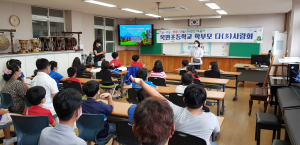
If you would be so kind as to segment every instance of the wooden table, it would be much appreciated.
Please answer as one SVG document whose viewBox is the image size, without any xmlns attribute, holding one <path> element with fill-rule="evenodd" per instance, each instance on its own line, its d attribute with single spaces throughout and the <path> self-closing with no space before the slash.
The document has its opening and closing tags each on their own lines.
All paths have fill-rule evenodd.
<svg viewBox="0 0 300 145">
<path fill-rule="evenodd" d="M 202 83 L 216 84 L 225 85 L 229 82 L 229 79 L 222 79 L 214 78 L 200 77 L 199 79 L 201 82 Z M 181 81 L 181 75 L 177 74 L 168 74 L 166 78 L 168 80 L 174 80 Z"/>
<path fill-rule="evenodd" d="M 222 102 L 222 106 L 220 110 L 220 101 L 222 101 L 223 102 L 225 97 L 226 92 L 207 91 L 206 90 L 207 94 L 207 99 L 214 100 L 218 101 L 217 102 L 217 116 L 221 115 L 220 114 L 220 112 L 224 112 L 225 108 L 224 103 L 223 104 Z M 162 86 L 158 86 L 157 85 L 158 89 L 157 91 L 162 94 L 166 94 L 175 93 L 175 90 L 177 86 L 172 86 L 166 87 Z M 132 85 L 127 85 L 129 86 L 125 86 L 124 89 L 127 89 L 132 88 Z"/>
<path fill-rule="evenodd" d="M 94 80 L 98 82 L 103 81 L 100 79 L 96 79 L 82 78 L 75 78 L 77 79 L 82 83 L 80 84 L 85 84 L 87 82 L 91 80 Z M 26 77 L 27 79 L 31 79 L 31 80 L 35 77 Z"/>
<path fill-rule="evenodd" d="M 133 104 L 118 102 L 116 102 L 114 100 L 114 106 L 112 114 L 113 115 L 124 117 L 128 117 L 128 111 L 129 107 Z M 223 123 L 225 118 L 223 117 L 217 116 L 217 117 L 220 127 L 220 129 Z M 109 101 L 101 99 L 97 99 L 97 101 L 101 101 L 105 103 L 106 103 Z"/>
</svg>

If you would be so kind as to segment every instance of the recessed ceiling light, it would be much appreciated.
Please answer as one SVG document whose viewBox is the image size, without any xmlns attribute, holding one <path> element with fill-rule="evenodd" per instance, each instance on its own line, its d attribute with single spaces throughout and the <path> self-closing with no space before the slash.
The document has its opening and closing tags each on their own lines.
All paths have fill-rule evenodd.
<svg viewBox="0 0 300 145">
<path fill-rule="evenodd" d="M 145 14 L 145 15 L 153 17 L 161 17 L 161 16 L 153 14 Z"/>
<path fill-rule="evenodd" d="M 127 8 L 122 8 L 121 10 L 127 11 L 135 13 L 144 13 L 141 11 L 135 10 Z"/>
<path fill-rule="evenodd" d="M 204 4 L 212 9 L 220 9 L 220 8 L 217 4 L 213 3 L 206 3 Z"/>
<path fill-rule="evenodd" d="M 224 10 L 216 10 L 216 12 L 218 12 L 220 14 L 229 14 Z"/>
<path fill-rule="evenodd" d="M 84 0 L 84 2 L 87 2 L 95 4 L 104 6 L 109 7 L 116 7 L 118 6 L 110 4 L 102 2 L 101 2 L 94 0 Z"/>
</svg>

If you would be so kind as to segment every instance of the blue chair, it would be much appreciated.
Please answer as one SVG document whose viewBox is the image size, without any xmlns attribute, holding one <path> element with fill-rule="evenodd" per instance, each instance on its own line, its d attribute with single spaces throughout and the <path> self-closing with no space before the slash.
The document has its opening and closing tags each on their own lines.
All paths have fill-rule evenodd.
<svg viewBox="0 0 300 145">
<path fill-rule="evenodd" d="M 49 127 L 49 121 L 48 116 L 27 116 L 11 115 L 11 117 L 13 121 L 14 129 L 17 135 L 18 141 L 18 145 L 38 145 L 41 133 L 44 128 Z"/>
<path fill-rule="evenodd" d="M 12 96 L 8 93 L 0 93 L 1 97 L 1 108 L 8 109 L 13 105 L 13 101 Z"/>
<path fill-rule="evenodd" d="M 102 114 L 82 114 L 82 116 L 77 120 L 76 124 L 78 128 L 79 133 L 79 137 L 87 141 L 94 141 L 96 144 L 103 145 L 107 144 L 111 138 L 112 138 L 115 133 L 112 133 L 108 134 L 105 138 L 97 139 L 97 135 L 104 127 L 104 115 Z"/>
</svg>

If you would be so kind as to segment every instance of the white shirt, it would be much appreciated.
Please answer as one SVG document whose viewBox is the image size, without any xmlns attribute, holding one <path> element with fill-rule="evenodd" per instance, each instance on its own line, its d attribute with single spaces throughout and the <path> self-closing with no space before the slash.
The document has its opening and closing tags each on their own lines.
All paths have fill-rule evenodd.
<svg viewBox="0 0 300 145">
<path fill-rule="evenodd" d="M 206 141 L 207 145 L 210 145 L 210 140 L 209 142 L 210 137 L 213 132 L 218 132 L 220 131 L 220 127 L 218 121 L 216 117 L 213 113 L 209 112 L 203 112 L 202 114 L 195 116 L 190 113 L 186 107 L 184 108 L 178 106 L 169 101 L 168 100 L 169 106 L 173 109 L 174 117 L 175 130 L 178 131 L 192 135 L 203 139 Z"/>
<path fill-rule="evenodd" d="M 189 55 L 189 56 L 193 56 L 191 55 L 196 56 L 201 56 L 198 58 L 191 58 L 191 64 L 194 65 L 202 65 L 202 60 L 201 59 L 203 56 L 203 50 L 199 47 L 198 46 L 197 50 L 194 48 L 192 49 Z M 193 59 L 200 59 L 200 63 L 193 63 Z"/>
<path fill-rule="evenodd" d="M 179 84 L 176 88 L 175 92 L 177 93 L 184 94 L 184 90 L 185 90 L 187 86 L 180 85 Z"/>
<path fill-rule="evenodd" d="M 31 86 L 41 86 L 45 88 L 46 92 L 46 101 L 43 105 L 42 107 L 51 111 L 52 115 L 55 115 L 56 113 L 54 109 L 52 101 L 52 96 L 50 95 L 58 93 L 58 90 L 56 81 L 47 74 L 43 72 L 38 72 L 36 76 L 35 76 L 31 82 Z"/>
</svg>

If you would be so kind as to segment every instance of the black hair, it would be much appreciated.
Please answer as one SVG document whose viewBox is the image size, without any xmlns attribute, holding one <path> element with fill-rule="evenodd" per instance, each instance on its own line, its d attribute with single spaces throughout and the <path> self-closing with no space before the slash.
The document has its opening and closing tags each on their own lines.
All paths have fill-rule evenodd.
<svg viewBox="0 0 300 145">
<path fill-rule="evenodd" d="M 139 57 L 139 55 L 133 55 L 132 58 L 133 61 L 136 62 L 138 61 Z"/>
<path fill-rule="evenodd" d="M 188 65 L 187 67 L 187 71 L 191 71 L 191 73 L 194 73 L 194 77 L 197 78 L 199 77 L 199 75 L 195 69 L 194 65 Z"/>
<path fill-rule="evenodd" d="M 57 62 L 55 61 L 50 61 L 49 63 L 51 66 L 51 70 L 55 69 L 53 68 L 56 67 L 57 67 Z"/>
<path fill-rule="evenodd" d="M 112 55 L 112 56 L 115 60 L 118 56 L 118 53 L 117 52 L 113 52 Z"/>
<path fill-rule="evenodd" d="M 145 68 L 140 68 L 135 72 L 136 78 L 140 78 L 144 80 L 144 82 L 147 78 L 147 69 Z"/>
<path fill-rule="evenodd" d="M 11 65 L 10 63 L 7 67 L 7 69 L 11 71 L 11 73 L 9 74 L 5 74 L 4 72 L 3 78 L 6 82 L 10 80 L 11 78 L 15 73 L 16 72 L 18 72 L 20 68 L 19 67 L 17 64 L 13 63 Z"/>
<path fill-rule="evenodd" d="M 108 69 L 109 67 L 109 62 L 105 60 L 103 61 L 102 61 L 101 65 L 101 69 Z"/>
<path fill-rule="evenodd" d="M 39 58 L 38 60 L 37 58 L 36 65 L 36 66 L 38 70 L 42 70 L 46 69 L 49 65 L 49 61 L 47 59 L 43 58 Z"/>
<path fill-rule="evenodd" d="M 35 77 L 37 75 L 38 71 L 36 68 L 33 72 L 34 72 L 32 76 L 33 77 Z"/>
<path fill-rule="evenodd" d="M 67 70 L 68 77 L 73 77 L 77 72 L 77 68 L 73 67 L 69 67 Z"/>
<path fill-rule="evenodd" d="M 57 93 L 53 99 L 53 105 L 56 113 L 59 119 L 59 120 L 66 121 L 70 120 L 73 116 L 76 110 L 77 110 L 81 107 L 82 101 L 82 97 L 79 91 L 76 90 L 72 88 L 67 88 Z"/>
<path fill-rule="evenodd" d="M 45 88 L 41 86 L 34 86 L 27 90 L 26 95 L 27 98 L 30 104 L 35 105 L 39 105 L 44 98 L 45 98 L 46 92 Z"/>
<path fill-rule="evenodd" d="M 143 89 L 139 89 L 137 93 L 138 102 L 141 102 L 145 99 L 149 97 L 150 97 L 150 95 L 146 93 L 147 92 Z"/>
<path fill-rule="evenodd" d="M 72 67 L 76 67 L 77 68 L 81 63 L 80 59 L 77 57 L 75 57 L 72 64 Z"/>
<path fill-rule="evenodd" d="M 102 60 L 102 58 L 105 58 L 105 56 L 106 55 L 103 54 L 99 55 L 99 59 Z"/>
<path fill-rule="evenodd" d="M 6 62 L 6 66 L 8 66 L 10 64 L 14 63 L 20 67 L 21 69 L 21 64 L 22 64 L 20 60 L 16 59 L 10 59 L 10 60 Z"/>
<path fill-rule="evenodd" d="M 98 43 L 102 44 L 102 41 L 100 39 L 96 39 L 93 44 L 93 47 L 97 46 L 96 45 L 96 43 Z"/>
<path fill-rule="evenodd" d="M 194 84 L 187 86 L 184 92 L 185 102 L 186 106 L 193 109 L 197 109 L 203 106 L 205 101 L 206 101 L 207 96 L 206 92 L 204 88 L 197 84 Z"/>
<path fill-rule="evenodd" d="M 200 47 L 200 42 L 197 40 L 195 40 L 194 43 L 197 42 L 198 44 L 199 49 Z"/>
<path fill-rule="evenodd" d="M 192 84 L 194 79 L 192 75 L 193 74 L 188 73 L 184 73 L 186 74 L 183 74 L 181 80 L 183 84 L 184 85 L 188 85 Z"/>
<path fill-rule="evenodd" d="M 189 62 L 188 60 L 183 60 L 182 63 L 183 66 L 188 66 Z"/>
<path fill-rule="evenodd" d="M 212 64 L 211 70 L 213 71 L 220 72 L 220 70 L 217 63 L 213 63 L 215 64 Z"/>
<path fill-rule="evenodd" d="M 84 93 L 85 93 L 87 97 L 93 97 L 98 93 L 99 89 L 99 83 L 96 81 L 93 80 L 89 81 L 83 85 L 82 89 Z"/>
<path fill-rule="evenodd" d="M 163 72 L 163 68 L 162 63 L 160 60 L 156 60 L 156 62 L 154 64 L 153 70 L 151 71 L 156 72 Z"/>
<path fill-rule="evenodd" d="M 217 62 L 215 61 L 211 61 L 213 62 L 210 62 L 211 67 L 213 64 L 217 64 Z"/>
</svg>

